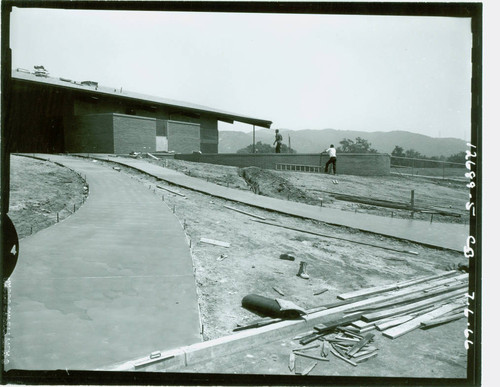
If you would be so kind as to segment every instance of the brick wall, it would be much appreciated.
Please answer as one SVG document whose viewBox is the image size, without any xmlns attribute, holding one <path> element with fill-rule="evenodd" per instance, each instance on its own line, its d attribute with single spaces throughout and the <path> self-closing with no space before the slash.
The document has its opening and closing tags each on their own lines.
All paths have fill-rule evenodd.
<svg viewBox="0 0 500 387">
<path fill-rule="evenodd" d="M 74 117 L 70 126 L 65 128 L 65 151 L 77 153 L 81 152 L 112 153 L 114 149 L 113 136 L 113 114 L 93 114 Z"/>
<path fill-rule="evenodd" d="M 168 121 L 167 129 L 168 149 L 170 151 L 174 151 L 177 153 L 185 153 L 190 154 L 194 151 L 200 151 L 200 124 L 187 122 L 173 121 Z"/>
<path fill-rule="evenodd" d="M 156 149 L 156 119 L 150 118 L 127 115 L 113 114 L 114 151 L 114 153 L 129 153 L 133 151 L 140 152 L 154 152 Z"/>
<path fill-rule="evenodd" d="M 265 169 L 275 169 L 277 164 L 295 164 L 299 165 L 324 166 L 328 160 L 328 156 L 325 154 L 321 155 L 317 154 L 271 154 L 191 154 L 175 155 L 176 159 L 214 164 L 225 165 L 240 167 L 256 166 Z M 384 175 L 390 175 L 390 155 L 386 154 L 337 154 L 337 173 L 363 176 Z"/>
</svg>

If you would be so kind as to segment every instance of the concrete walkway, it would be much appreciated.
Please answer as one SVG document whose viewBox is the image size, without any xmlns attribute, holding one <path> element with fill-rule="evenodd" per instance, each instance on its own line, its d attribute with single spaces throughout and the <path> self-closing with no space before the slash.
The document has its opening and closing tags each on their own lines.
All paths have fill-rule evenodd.
<svg viewBox="0 0 500 387">
<path fill-rule="evenodd" d="M 464 224 L 432 223 L 418 220 L 391 218 L 368 214 L 348 212 L 335 209 L 305 204 L 257 195 L 252 192 L 229 188 L 188 176 L 176 171 L 149 163 L 146 161 L 123 157 L 111 157 L 102 154 L 89 156 L 123 164 L 142 171 L 176 185 L 214 196 L 228 199 L 264 209 L 315 220 L 334 225 L 345 226 L 365 231 L 409 241 L 434 247 L 462 251 L 469 233 L 469 226 Z M 338 179 L 341 181 L 341 175 Z"/>
<path fill-rule="evenodd" d="M 103 365 L 136 358 L 160 349 L 175 348 L 201 341 L 198 304 L 191 257 L 187 240 L 179 222 L 166 205 L 142 185 L 126 175 L 83 159 L 51 155 L 45 156 L 87 176 L 90 193 L 86 203 L 73 215 L 61 222 L 20 241 L 20 253 L 17 266 L 11 277 L 10 332 L 6 337 L 8 354 L 6 369 L 94 369 Z"/>
</svg>

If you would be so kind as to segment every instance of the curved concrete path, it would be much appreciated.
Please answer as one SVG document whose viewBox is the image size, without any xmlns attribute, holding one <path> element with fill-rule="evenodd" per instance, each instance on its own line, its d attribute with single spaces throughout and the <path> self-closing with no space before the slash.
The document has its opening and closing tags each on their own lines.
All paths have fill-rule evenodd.
<svg viewBox="0 0 500 387">
<path fill-rule="evenodd" d="M 434 247 L 462 251 L 469 233 L 469 226 L 464 224 L 432 223 L 418 220 L 391 218 L 368 214 L 348 212 L 336 209 L 305 204 L 257 195 L 252 192 L 229 188 L 188 176 L 173 170 L 152 164 L 146 161 L 123 157 L 111 157 L 101 154 L 91 154 L 92 157 L 117 162 L 137 169 L 176 185 L 208 194 L 213 196 L 220 197 L 261 208 L 319 221 L 334 225 L 345 226 L 365 231 L 409 241 Z"/>
<path fill-rule="evenodd" d="M 86 203 L 74 214 L 65 220 L 20 241 L 20 252 L 17 266 L 11 277 L 10 333 L 6 336 L 9 353 L 6 369 L 94 369 L 103 365 L 136 358 L 160 349 L 175 348 L 201 341 L 198 304 L 191 256 L 185 235 L 179 222 L 166 205 L 142 185 L 126 175 L 83 159 L 51 155 L 45 157 L 86 175 L 90 193 Z"/>
</svg>

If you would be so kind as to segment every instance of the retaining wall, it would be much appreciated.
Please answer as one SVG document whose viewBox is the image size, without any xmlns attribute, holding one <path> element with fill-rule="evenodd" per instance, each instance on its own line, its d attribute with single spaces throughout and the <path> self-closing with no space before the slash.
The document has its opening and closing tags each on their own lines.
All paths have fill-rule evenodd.
<svg viewBox="0 0 500 387">
<path fill-rule="evenodd" d="M 324 167 L 329 158 L 326 154 L 320 155 L 316 153 L 292 154 L 280 154 L 271 153 L 267 154 L 176 154 L 174 158 L 183 160 L 213 164 L 241 167 L 255 166 L 265 169 L 276 169 L 276 164 L 292 164 L 297 165 L 320 166 Z M 337 155 L 337 173 L 363 176 L 384 175 L 390 175 L 390 154 L 348 154 L 344 153 Z"/>
</svg>

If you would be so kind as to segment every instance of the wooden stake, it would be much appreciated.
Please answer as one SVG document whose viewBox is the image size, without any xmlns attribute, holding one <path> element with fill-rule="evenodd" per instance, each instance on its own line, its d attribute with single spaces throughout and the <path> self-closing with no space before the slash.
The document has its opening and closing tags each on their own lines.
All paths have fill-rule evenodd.
<svg viewBox="0 0 500 387">
<path fill-rule="evenodd" d="M 309 367 L 308 367 L 302 371 L 301 375 L 305 375 L 309 374 L 312 370 L 317 364 L 317 362 L 312 363 Z"/>
<path fill-rule="evenodd" d="M 293 371 L 295 368 L 295 356 L 294 352 L 292 352 L 290 353 L 289 362 L 289 370 L 293 372 Z"/>
<path fill-rule="evenodd" d="M 295 351 L 294 353 L 299 356 L 305 357 L 317 360 L 324 361 L 330 361 L 327 359 L 322 357 L 306 354 L 299 351 Z"/>
</svg>

